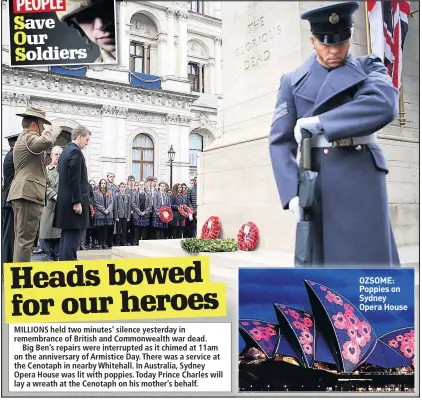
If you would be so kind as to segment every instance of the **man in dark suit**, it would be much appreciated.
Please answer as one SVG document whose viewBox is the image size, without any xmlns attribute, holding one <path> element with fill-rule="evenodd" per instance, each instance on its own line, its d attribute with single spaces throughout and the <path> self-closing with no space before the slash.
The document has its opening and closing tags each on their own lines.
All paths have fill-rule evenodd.
<svg viewBox="0 0 422 400">
<path fill-rule="evenodd" d="M 2 264 L 13 262 L 14 232 L 14 216 L 11 202 L 7 200 L 11 184 L 13 180 L 15 171 L 13 161 L 13 149 L 19 135 L 20 134 L 14 134 L 7 137 L 10 148 L 4 159 L 3 166 L 4 181 L 1 194 L 2 218 L 2 243 L 1 260 Z"/>
<path fill-rule="evenodd" d="M 59 261 L 73 260 L 77 260 L 77 252 L 82 234 L 89 226 L 89 198 L 90 188 L 85 160 L 82 150 L 86 147 L 89 141 L 91 133 L 85 126 L 79 126 L 73 129 L 71 136 L 71 141 L 64 150 L 59 161 L 59 184 L 57 201 L 53 226 L 62 229 L 59 252 Z"/>
</svg>

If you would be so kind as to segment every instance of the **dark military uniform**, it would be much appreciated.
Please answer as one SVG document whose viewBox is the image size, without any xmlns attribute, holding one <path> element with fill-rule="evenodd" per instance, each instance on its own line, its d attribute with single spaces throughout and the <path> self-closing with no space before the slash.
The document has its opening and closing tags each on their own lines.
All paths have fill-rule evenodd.
<svg viewBox="0 0 422 400">
<path fill-rule="evenodd" d="M 316 227 L 313 243 L 314 253 L 313 265 L 318 266 L 391 266 L 399 264 L 398 252 L 390 224 L 386 181 L 387 165 L 381 149 L 376 142 L 376 132 L 394 120 L 397 115 L 398 92 L 393 86 L 387 70 L 379 58 L 372 55 L 355 59 L 350 54 L 344 64 L 334 69 L 327 69 L 313 56 L 295 71 L 282 77 L 269 140 L 272 164 L 283 208 L 287 209 L 291 199 L 298 195 L 298 167 L 296 157 L 298 146 L 294 136 L 294 129 L 300 118 L 319 117 L 320 131 L 312 136 L 312 169 L 319 173 L 316 184 L 316 200 L 312 208 L 312 214 Z M 351 38 L 351 15 L 359 5 L 350 3 L 329 6 L 303 14 L 302 18 L 311 20 L 311 30 L 319 41 L 326 45 L 339 44 Z"/>
</svg>

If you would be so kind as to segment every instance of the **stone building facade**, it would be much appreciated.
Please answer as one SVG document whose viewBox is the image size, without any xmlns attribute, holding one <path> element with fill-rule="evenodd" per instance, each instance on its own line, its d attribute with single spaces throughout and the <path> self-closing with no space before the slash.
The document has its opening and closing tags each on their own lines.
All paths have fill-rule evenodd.
<svg viewBox="0 0 422 400">
<path fill-rule="evenodd" d="M 190 177 L 196 175 L 197 154 L 218 137 L 217 108 L 222 102 L 222 79 L 221 2 L 185 1 L 172 2 L 136 1 L 118 1 L 116 7 L 118 38 L 118 65 L 89 65 L 84 76 L 75 76 L 65 70 L 58 72 L 47 67 L 9 68 L 9 27 L 6 1 L 2 1 L 2 57 L 2 137 L 21 131 L 20 120 L 15 114 L 23 111 L 26 106 L 35 106 L 44 109 L 51 121 L 59 121 L 63 129 L 57 144 L 64 146 L 69 141 L 71 129 L 79 124 L 87 126 L 92 132 L 91 144 L 84 150 L 90 179 L 97 181 L 111 171 L 116 174 L 116 182 L 124 181 L 131 173 L 139 181 L 151 175 L 169 183 L 168 151 L 171 145 L 176 152 L 173 167 L 173 182 L 188 182 Z M 142 87 L 142 80 L 159 80 L 160 88 Z M 7 141 L 3 140 L 3 156 L 8 150 Z"/>
</svg>

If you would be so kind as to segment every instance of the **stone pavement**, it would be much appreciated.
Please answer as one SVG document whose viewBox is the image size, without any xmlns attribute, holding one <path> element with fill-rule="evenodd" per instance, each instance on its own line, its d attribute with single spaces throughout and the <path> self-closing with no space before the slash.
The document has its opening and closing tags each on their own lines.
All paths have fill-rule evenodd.
<svg viewBox="0 0 422 400">
<path fill-rule="evenodd" d="M 110 249 L 106 250 L 99 250 L 96 249 L 92 250 L 78 251 L 77 255 L 80 260 L 92 260 L 111 259 L 111 251 Z M 32 254 L 31 261 L 36 261 L 40 262 L 47 261 L 46 255 L 42 254 Z"/>
</svg>

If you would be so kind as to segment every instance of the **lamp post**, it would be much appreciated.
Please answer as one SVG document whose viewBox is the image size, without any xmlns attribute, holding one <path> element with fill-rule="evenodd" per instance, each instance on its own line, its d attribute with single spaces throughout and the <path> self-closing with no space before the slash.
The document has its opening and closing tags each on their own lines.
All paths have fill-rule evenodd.
<svg viewBox="0 0 422 400">
<path fill-rule="evenodd" d="M 172 145 L 171 144 L 170 150 L 169 148 L 168 154 L 170 169 L 170 187 L 172 190 L 173 182 L 173 163 L 175 156 L 175 152 Z"/>
</svg>

